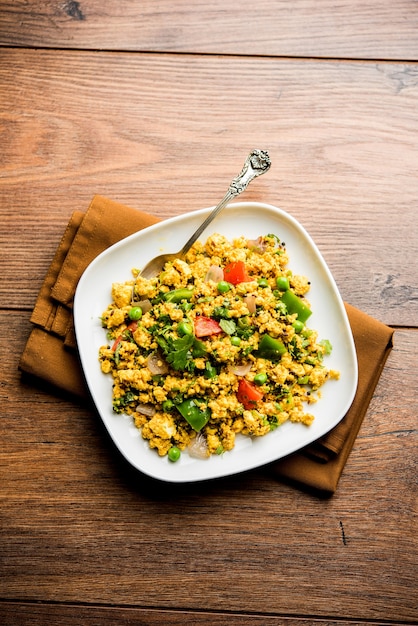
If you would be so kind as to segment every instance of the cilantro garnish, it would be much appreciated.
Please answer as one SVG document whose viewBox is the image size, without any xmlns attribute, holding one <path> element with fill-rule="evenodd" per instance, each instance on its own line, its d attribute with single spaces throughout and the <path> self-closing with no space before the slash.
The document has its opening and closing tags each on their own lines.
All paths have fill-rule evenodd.
<svg viewBox="0 0 418 626">
<path fill-rule="evenodd" d="M 324 349 L 324 353 L 327 355 L 330 355 L 332 351 L 332 346 L 331 342 L 327 339 L 324 339 L 319 342 L 319 345 Z"/>
<path fill-rule="evenodd" d="M 224 319 L 229 319 L 231 316 L 230 312 L 227 307 L 228 306 L 218 306 L 214 308 L 212 313 L 212 317 L 217 320 Z"/>
<path fill-rule="evenodd" d="M 221 319 L 219 322 L 219 324 L 222 329 L 225 333 L 229 335 L 233 335 L 235 333 L 236 329 L 236 324 L 233 320 Z"/>
<path fill-rule="evenodd" d="M 194 337 L 190 335 L 186 335 L 177 339 L 172 339 L 171 337 L 167 337 L 162 341 L 157 340 L 163 350 L 167 362 L 177 371 L 186 369 L 190 371 L 192 358 L 191 349 L 194 343 Z"/>
<path fill-rule="evenodd" d="M 132 402 L 137 399 L 137 397 L 132 391 L 128 391 L 127 393 L 122 396 L 118 398 L 115 398 L 113 402 L 113 411 L 116 413 L 121 413 L 124 407 L 125 407 Z"/>
</svg>

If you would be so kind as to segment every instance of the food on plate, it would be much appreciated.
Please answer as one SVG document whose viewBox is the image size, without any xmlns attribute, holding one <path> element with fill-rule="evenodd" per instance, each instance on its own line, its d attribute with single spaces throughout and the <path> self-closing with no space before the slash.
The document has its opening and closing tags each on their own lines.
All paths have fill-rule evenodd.
<svg viewBox="0 0 418 626">
<path fill-rule="evenodd" d="M 131 416 L 150 447 L 173 462 L 177 461 L 186 448 L 190 456 L 203 459 L 233 450 L 237 434 L 252 437 L 264 436 L 287 421 L 302 423 L 308 427 L 315 417 L 305 408 L 320 398 L 320 389 L 329 379 L 339 379 L 339 373 L 326 367 L 324 360 L 332 348 L 329 340 L 318 338 L 318 332 L 306 325 L 312 313 L 307 297 L 310 287 L 308 277 L 292 274 L 285 244 L 275 234 L 268 234 L 251 241 L 242 236 L 230 241 L 222 235 L 214 234 L 204 243 L 196 241 L 185 257 L 168 263 L 157 277 L 145 280 L 137 269 L 133 269 L 133 279 L 123 283 L 113 283 L 111 291 L 112 301 L 103 313 L 101 320 L 109 342 L 99 349 L 101 372 L 113 376 L 113 411 Z"/>
</svg>

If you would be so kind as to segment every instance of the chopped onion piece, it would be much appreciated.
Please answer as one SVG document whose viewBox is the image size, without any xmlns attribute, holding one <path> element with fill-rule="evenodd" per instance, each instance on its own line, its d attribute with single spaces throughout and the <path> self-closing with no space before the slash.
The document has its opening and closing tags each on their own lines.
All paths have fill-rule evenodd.
<svg viewBox="0 0 418 626">
<path fill-rule="evenodd" d="M 167 364 L 159 354 L 151 354 L 147 359 L 147 366 L 153 376 L 154 375 L 167 374 L 169 370 Z"/>
<path fill-rule="evenodd" d="M 134 304 L 142 309 L 142 313 L 146 313 L 151 310 L 152 306 L 150 300 L 146 299 Z"/>
<path fill-rule="evenodd" d="M 139 404 L 136 408 L 137 412 L 147 416 L 150 417 L 154 415 L 156 411 L 155 407 L 153 405 Z"/>
<path fill-rule="evenodd" d="M 188 447 L 189 455 L 193 458 L 202 459 L 206 459 L 210 456 L 209 453 L 207 444 L 206 439 L 203 434 L 199 432 L 196 437 L 192 439 Z"/>
<path fill-rule="evenodd" d="M 255 240 L 247 240 L 247 244 L 250 249 L 261 254 L 265 253 L 266 248 L 266 244 L 264 238 L 260 236 Z"/>
<path fill-rule="evenodd" d="M 218 283 L 224 280 L 224 272 L 222 268 L 216 265 L 212 265 L 208 270 L 205 277 L 205 282 L 212 281 L 216 283 Z"/>
<path fill-rule="evenodd" d="M 252 295 L 248 295 L 243 298 L 243 300 L 247 307 L 250 314 L 254 314 L 256 311 L 256 296 Z"/>
<path fill-rule="evenodd" d="M 237 376 L 244 376 L 250 371 L 252 366 L 252 362 L 251 361 L 243 363 L 234 365 L 230 364 L 228 365 L 228 369 L 229 371 Z"/>
</svg>

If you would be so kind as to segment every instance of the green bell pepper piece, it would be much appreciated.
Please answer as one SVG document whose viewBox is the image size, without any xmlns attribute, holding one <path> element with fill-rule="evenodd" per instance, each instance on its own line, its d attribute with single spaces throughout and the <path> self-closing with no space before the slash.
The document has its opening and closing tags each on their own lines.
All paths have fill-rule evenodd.
<svg viewBox="0 0 418 626">
<path fill-rule="evenodd" d="M 181 288 L 179 289 L 172 290 L 164 294 L 163 299 L 168 302 L 179 303 L 183 300 L 190 300 L 193 294 L 194 289 Z"/>
<path fill-rule="evenodd" d="M 311 309 L 295 294 L 290 290 L 286 290 L 281 297 L 281 300 L 285 305 L 289 314 L 296 314 L 299 321 L 305 323 L 312 313 Z"/>
<path fill-rule="evenodd" d="M 267 334 L 264 334 L 261 339 L 258 347 L 257 354 L 259 357 L 274 361 L 275 360 L 279 360 L 286 351 L 285 345 L 279 340 L 274 338 Z"/>
<path fill-rule="evenodd" d="M 176 407 L 181 414 L 195 431 L 199 432 L 207 423 L 210 419 L 211 413 L 210 409 L 203 403 L 195 399 L 189 399 L 184 401 Z"/>
</svg>

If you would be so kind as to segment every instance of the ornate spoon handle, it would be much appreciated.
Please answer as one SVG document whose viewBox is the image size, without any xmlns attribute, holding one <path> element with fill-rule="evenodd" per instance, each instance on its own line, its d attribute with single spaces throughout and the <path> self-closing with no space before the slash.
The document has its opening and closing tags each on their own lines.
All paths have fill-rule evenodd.
<svg viewBox="0 0 418 626">
<path fill-rule="evenodd" d="M 172 261 L 177 258 L 183 258 L 192 245 L 200 236 L 209 224 L 224 207 L 229 201 L 244 191 L 250 182 L 256 177 L 266 172 L 270 167 L 271 163 L 267 151 L 257 150 L 253 150 L 247 158 L 240 174 L 231 181 L 229 188 L 223 199 L 213 210 L 178 253 L 162 254 L 150 260 L 141 271 L 141 276 L 148 279 L 157 275 L 162 269 L 167 262 Z M 133 291 L 132 302 L 135 298 L 135 285 Z"/>
<path fill-rule="evenodd" d="M 244 191 L 252 180 L 257 177 L 268 171 L 271 165 L 270 157 L 267 151 L 255 149 L 249 154 L 239 175 L 232 180 L 228 189 L 224 197 L 186 243 L 180 251 L 179 256 L 183 257 L 199 237 L 209 224 L 230 201 Z"/>
</svg>

